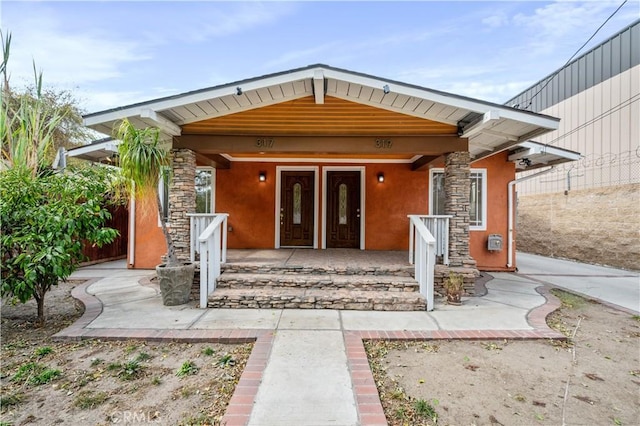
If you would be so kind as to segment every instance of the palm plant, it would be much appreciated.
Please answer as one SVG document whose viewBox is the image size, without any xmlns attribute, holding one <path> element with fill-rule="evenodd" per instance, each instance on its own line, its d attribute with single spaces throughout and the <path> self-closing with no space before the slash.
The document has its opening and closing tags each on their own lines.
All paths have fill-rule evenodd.
<svg viewBox="0 0 640 426">
<path fill-rule="evenodd" d="M 125 118 L 116 131 L 116 138 L 122 142 L 118 145 L 119 165 L 125 178 L 133 184 L 132 192 L 135 197 L 155 204 L 160 220 L 167 247 L 167 266 L 174 266 L 180 264 L 175 254 L 175 249 L 171 235 L 168 231 L 166 220 L 162 210 L 162 204 L 160 199 L 159 186 L 160 182 L 168 172 L 168 167 L 170 163 L 169 153 L 160 143 L 160 130 L 152 127 L 138 129 Z"/>
</svg>

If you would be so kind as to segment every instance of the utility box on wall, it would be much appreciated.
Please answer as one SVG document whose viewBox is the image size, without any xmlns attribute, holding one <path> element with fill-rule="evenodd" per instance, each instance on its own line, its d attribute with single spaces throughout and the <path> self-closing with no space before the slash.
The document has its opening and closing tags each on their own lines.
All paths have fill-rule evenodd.
<svg viewBox="0 0 640 426">
<path fill-rule="evenodd" d="M 487 249 L 490 251 L 501 251 L 503 247 L 503 242 L 502 235 L 498 234 L 490 234 L 488 237 Z"/>
</svg>

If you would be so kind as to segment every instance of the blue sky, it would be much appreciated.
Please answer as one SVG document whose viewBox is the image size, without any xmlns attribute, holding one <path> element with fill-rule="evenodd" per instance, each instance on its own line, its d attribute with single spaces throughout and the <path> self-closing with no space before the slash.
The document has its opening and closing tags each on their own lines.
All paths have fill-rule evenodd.
<svg viewBox="0 0 640 426">
<path fill-rule="evenodd" d="M 76 2 L 20 2 L 3 0 L 0 4 L 0 22 L 3 32 L 12 32 L 13 42 L 9 67 L 13 87 L 32 82 L 32 59 L 43 72 L 46 85 L 72 90 L 84 110 L 91 112 L 319 63 L 481 99 L 502 103 L 563 65 L 623 1 L 450 1 L 376 2 L 353 1 L 225 2 L 210 1 L 188 2 L 171 1 L 163 2 Z M 610 36 L 640 17 L 640 0 L 628 0 L 627 4 L 606 24 L 585 50 Z"/>
</svg>

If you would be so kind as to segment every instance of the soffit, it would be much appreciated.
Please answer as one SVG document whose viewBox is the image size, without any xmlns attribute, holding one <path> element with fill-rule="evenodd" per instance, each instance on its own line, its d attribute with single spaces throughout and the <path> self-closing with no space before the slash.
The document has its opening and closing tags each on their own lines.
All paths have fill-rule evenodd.
<svg viewBox="0 0 640 426">
<path fill-rule="evenodd" d="M 302 98 L 288 101 L 260 108 L 189 123 L 182 126 L 182 134 L 257 135 L 366 135 L 376 136 L 407 135 L 446 135 L 456 134 L 458 127 L 451 125 L 398 113 L 329 96 L 326 96 L 323 104 L 316 104 L 313 95 Z"/>
</svg>

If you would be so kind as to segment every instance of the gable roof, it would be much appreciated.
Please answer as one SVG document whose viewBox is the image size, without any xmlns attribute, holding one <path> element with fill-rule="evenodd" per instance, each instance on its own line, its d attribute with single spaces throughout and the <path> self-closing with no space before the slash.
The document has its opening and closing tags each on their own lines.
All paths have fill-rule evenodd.
<svg viewBox="0 0 640 426">
<path fill-rule="evenodd" d="M 450 125 L 457 126 L 459 136 L 469 139 L 469 150 L 476 160 L 510 148 L 541 134 L 557 129 L 559 119 L 502 105 L 320 64 L 290 70 L 243 80 L 85 115 L 84 120 L 85 125 L 102 133 L 110 134 L 118 121 L 127 118 L 137 127 L 154 126 L 160 128 L 166 138 L 181 135 L 183 125 L 306 97 L 313 96 L 316 104 L 323 104 L 326 96 L 333 97 L 407 115 Z"/>
</svg>

